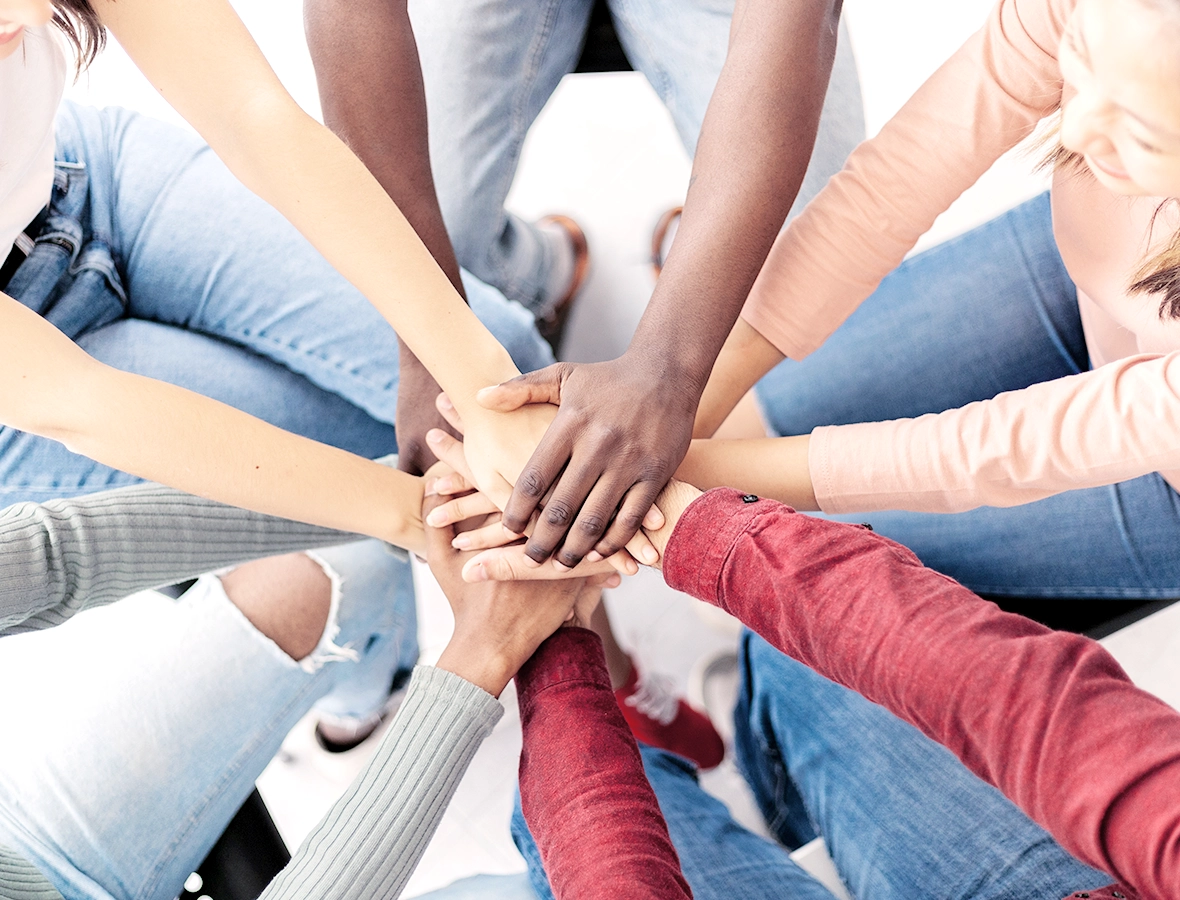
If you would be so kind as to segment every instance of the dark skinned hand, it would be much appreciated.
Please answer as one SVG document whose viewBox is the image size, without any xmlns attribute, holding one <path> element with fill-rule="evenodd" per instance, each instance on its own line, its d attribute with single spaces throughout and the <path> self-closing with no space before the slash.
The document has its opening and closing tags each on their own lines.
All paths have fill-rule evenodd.
<svg viewBox="0 0 1180 900">
<path fill-rule="evenodd" d="M 548 402 L 561 408 L 521 475 L 504 512 L 504 526 L 522 534 L 535 510 L 540 515 L 525 551 L 537 564 L 552 556 L 561 564 L 572 568 L 591 552 L 608 557 L 622 548 L 638 530 L 656 497 L 669 481 L 689 448 L 700 387 L 663 373 L 656 374 L 627 354 L 613 361 L 590 364 L 560 363 L 479 392 L 479 403 L 490 410 L 509 411 L 529 403 Z"/>
</svg>

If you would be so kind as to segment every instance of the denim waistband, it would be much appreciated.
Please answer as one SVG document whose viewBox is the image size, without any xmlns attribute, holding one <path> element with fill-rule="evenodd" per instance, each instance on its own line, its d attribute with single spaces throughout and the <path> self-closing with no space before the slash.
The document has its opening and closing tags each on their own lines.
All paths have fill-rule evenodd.
<svg viewBox="0 0 1180 900">
<path fill-rule="evenodd" d="M 84 162 L 59 159 L 55 163 L 54 183 L 50 204 L 26 230 L 33 239 L 32 249 L 11 274 L 4 291 L 44 318 L 72 339 L 121 317 L 126 309 L 126 294 L 109 245 L 88 233 L 89 176 Z"/>
</svg>

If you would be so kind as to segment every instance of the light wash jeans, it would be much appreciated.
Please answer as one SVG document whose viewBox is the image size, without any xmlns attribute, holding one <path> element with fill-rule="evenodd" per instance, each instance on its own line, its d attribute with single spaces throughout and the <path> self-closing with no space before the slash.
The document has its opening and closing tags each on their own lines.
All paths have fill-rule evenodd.
<svg viewBox="0 0 1180 900">
<path fill-rule="evenodd" d="M 431 159 L 443 215 L 461 265 L 533 311 L 543 311 L 558 298 L 546 295 L 553 250 L 532 225 L 505 211 L 504 202 L 514 178 L 525 136 L 562 77 L 573 70 L 579 57 L 593 0 L 410 0 L 410 11 L 421 57 L 430 122 Z M 690 155 L 694 152 L 703 117 L 726 54 L 733 0 L 608 0 L 616 30 L 626 54 L 663 100 Z M 795 205 L 796 212 L 840 169 L 852 148 L 864 137 L 863 109 L 855 64 L 844 27 L 811 164 Z"/>
<path fill-rule="evenodd" d="M 1074 288 L 1054 242 L 1048 194 L 1044 194 L 976 229 L 904 262 L 819 349 L 801 362 L 786 360 L 759 382 L 755 392 L 768 422 L 779 435 L 804 434 L 821 425 L 884 420 L 940 411 L 1090 369 Z M 835 518 L 871 523 L 875 530 L 910 547 L 925 563 L 980 593 L 1000 596 L 1133 599 L 1180 598 L 1180 496 L 1159 474 L 1151 474 L 1107 487 L 1075 490 L 1014 508 L 983 508 L 955 515 L 883 511 Z"/>
<path fill-rule="evenodd" d="M 11 279 L 6 292 L 45 317 L 94 357 L 114 367 L 177 384 L 236 407 L 287 430 L 372 458 L 396 451 L 394 423 L 398 383 L 398 348 L 393 330 L 370 303 L 323 259 L 283 217 L 239 183 L 202 141 L 187 132 L 123 109 L 98 110 L 66 103 L 57 121 L 58 163 L 50 214 L 32 254 Z M 60 443 L 0 427 L 0 505 L 86 494 L 138 480 L 69 451 Z M 471 306 L 525 372 L 552 363 L 551 351 L 535 331 L 531 314 L 465 274 Z M 386 644 L 385 654 L 355 672 L 356 682 L 323 701 L 322 710 L 338 716 L 366 716 L 382 703 L 398 660 L 395 647 Z M 414 602 L 409 563 L 402 561 L 388 574 L 406 604 Z"/>
<path fill-rule="evenodd" d="M 789 858 L 789 852 L 822 833 L 842 879 L 857 900 L 1024 900 L 1057 900 L 1072 891 L 1094 889 L 1114 879 L 1077 861 L 999 792 L 972 774 L 950 752 L 879 706 L 809 670 L 747 631 L 738 652 L 742 677 L 735 715 L 737 761 L 778 844 L 751 833 L 733 819 L 724 805 L 700 788 L 692 763 L 665 751 L 643 747 L 644 764 L 696 900 L 796 900 L 834 900 L 833 895 Z M 527 862 L 538 897 L 553 897 L 517 802 L 512 833 Z"/>
<path fill-rule="evenodd" d="M 369 540 L 315 551 L 314 557 L 340 580 L 328 626 L 315 651 L 297 663 L 251 625 L 227 597 L 217 576 L 206 575 L 178 601 L 136 599 L 81 615 L 57 629 L 7 638 L 0 643 L 0 669 L 8 686 L 0 700 L 4 736 L 0 743 L 0 841 L 34 863 L 68 900 L 172 900 L 224 830 L 295 723 L 325 694 L 389 645 L 403 667 L 417 660 L 416 619 L 412 595 L 398 589 L 398 572 L 406 567 L 379 541 Z"/>
</svg>

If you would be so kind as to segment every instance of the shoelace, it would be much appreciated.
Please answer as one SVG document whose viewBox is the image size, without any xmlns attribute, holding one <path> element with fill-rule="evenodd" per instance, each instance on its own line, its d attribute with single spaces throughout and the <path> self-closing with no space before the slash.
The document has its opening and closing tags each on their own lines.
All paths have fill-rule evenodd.
<svg viewBox="0 0 1180 900">
<path fill-rule="evenodd" d="M 656 721 L 663 726 L 670 724 L 676 717 L 679 711 L 679 699 L 674 695 L 672 680 L 660 674 L 650 675 L 642 675 L 634 693 L 625 698 L 625 703 L 644 715 Z"/>
</svg>

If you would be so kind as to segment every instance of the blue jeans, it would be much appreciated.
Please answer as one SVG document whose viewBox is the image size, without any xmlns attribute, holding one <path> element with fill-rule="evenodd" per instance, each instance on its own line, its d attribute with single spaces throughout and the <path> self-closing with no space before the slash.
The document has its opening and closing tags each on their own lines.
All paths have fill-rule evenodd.
<svg viewBox="0 0 1180 900">
<path fill-rule="evenodd" d="M 1075 860 L 998 791 L 972 775 L 951 753 L 887 711 L 811 671 L 747 631 L 740 642 L 741 683 L 735 716 L 737 761 L 771 830 L 782 843 L 774 843 L 745 830 L 733 820 L 725 806 L 700 788 L 693 765 L 665 751 L 643 748 L 645 768 L 666 819 L 686 877 L 697 900 L 797 898 L 833 900 L 833 895 L 791 860 L 788 851 L 821 833 L 847 889 L 859 900 L 910 900 L 924 897 L 960 900 L 1013 900 L 1036 897 L 1051 900 L 1111 883 L 1112 878 Z M 541 898 L 552 897 L 518 806 L 513 823 L 514 838 L 529 864 L 534 888 Z"/>
<path fill-rule="evenodd" d="M 0 746 L 0 840 L 39 868 L 68 900 L 172 900 L 224 830 L 289 732 L 315 702 L 391 646 L 404 667 L 417 659 L 416 620 L 412 594 L 396 593 L 397 570 L 406 568 L 381 541 L 369 540 L 317 551 L 314 555 L 340 582 L 320 645 L 301 661 L 292 660 L 243 616 L 214 576 L 206 575 L 177 602 L 142 596 L 79 616 L 60 628 L 7 638 L 0 645 L 0 680 L 11 686 L 0 698 L 0 716 L 6 724 Z"/>
<path fill-rule="evenodd" d="M 548 286 L 553 250 L 533 226 L 503 209 L 527 132 L 563 76 L 576 67 L 594 0 L 411 0 L 410 10 L 421 57 L 430 122 L 431 159 L 444 218 L 462 266 L 536 312 L 556 300 Z M 733 0 L 610 0 L 609 5 L 620 42 L 636 69 L 642 72 L 666 105 L 689 155 L 693 154 L 705 111 L 726 56 Z M 846 34 L 843 30 L 813 157 L 794 209 L 800 209 L 842 165 L 849 152 L 864 136 L 863 110 L 855 64 Z"/>
<path fill-rule="evenodd" d="M 394 332 L 371 304 L 280 215 L 239 183 L 205 144 L 187 132 L 122 109 L 97 110 L 66 103 L 59 116 L 56 182 L 48 217 L 32 253 L 10 281 L 6 292 L 50 321 L 94 357 L 114 367 L 177 384 L 236 407 L 280 427 L 370 458 L 396 452 L 394 424 L 398 383 L 398 349 Z M 138 480 L 69 451 L 60 443 L 0 427 L 0 505 L 89 493 Z M 527 311 L 465 275 L 471 306 L 525 372 L 551 363 L 553 358 Z M 384 662 L 374 659 L 363 679 L 325 701 L 323 709 L 336 715 L 366 715 L 384 700 L 398 656 L 396 648 L 387 645 Z M 414 592 L 407 562 L 389 576 L 411 604 Z"/>
<path fill-rule="evenodd" d="M 904 262 L 821 348 L 801 362 L 786 360 L 764 377 L 755 391 L 767 421 L 779 435 L 806 434 L 817 426 L 893 419 L 937 412 L 1090 369 L 1074 288 L 1054 242 L 1048 194 L 1043 194 L 977 229 Z M 910 547 L 928 565 L 985 594 L 1034 597 L 1149 599 L 1180 598 L 1180 495 L 1157 473 L 1110 486 L 1076 490 L 1014 508 L 982 508 L 954 515 L 893 511 L 836 517 L 870 524 L 878 531 Z"/>
</svg>

